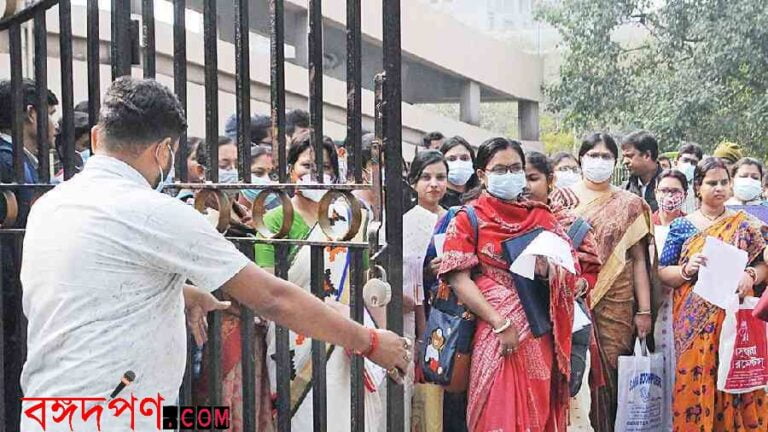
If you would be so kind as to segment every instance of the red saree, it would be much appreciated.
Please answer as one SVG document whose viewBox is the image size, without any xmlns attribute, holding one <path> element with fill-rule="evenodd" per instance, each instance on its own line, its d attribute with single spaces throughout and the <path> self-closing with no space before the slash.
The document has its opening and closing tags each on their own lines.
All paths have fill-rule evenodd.
<svg viewBox="0 0 768 432">
<path fill-rule="evenodd" d="M 482 320 L 478 321 L 473 343 L 467 414 L 468 428 L 472 431 L 497 431 L 512 432 L 565 431 L 568 400 L 568 384 L 573 313 L 573 289 L 576 277 L 557 267 L 550 267 L 550 314 L 553 326 L 553 332 L 537 339 L 531 335 L 527 320 L 501 249 L 501 241 L 524 234 L 533 229 L 542 228 L 568 238 L 546 205 L 531 202 L 507 203 L 484 193 L 474 204 L 479 223 L 479 238 L 475 240 L 475 233 L 465 213 L 459 213 L 447 229 L 440 275 L 476 268 L 479 272 L 473 278 L 484 297 L 501 315 L 508 317 L 519 332 L 520 342 L 518 350 L 506 357 L 502 357 L 498 338 L 493 334 L 491 326 Z"/>
</svg>

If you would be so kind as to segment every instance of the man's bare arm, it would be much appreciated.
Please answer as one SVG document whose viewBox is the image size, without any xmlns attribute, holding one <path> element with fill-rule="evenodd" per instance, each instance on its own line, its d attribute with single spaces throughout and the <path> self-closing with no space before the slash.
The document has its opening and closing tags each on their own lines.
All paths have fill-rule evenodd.
<svg viewBox="0 0 768 432">
<path fill-rule="evenodd" d="M 297 333 L 357 351 L 364 352 L 369 348 L 371 341 L 370 331 L 361 325 L 338 313 L 311 294 L 294 284 L 276 277 L 251 263 L 222 286 L 223 290 L 241 303 L 251 308 L 259 315 L 289 328 Z M 403 339 L 392 332 L 377 330 L 379 346 L 370 358 L 375 362 L 389 369 L 396 366 L 402 370 L 406 369 L 408 365 Z"/>
</svg>

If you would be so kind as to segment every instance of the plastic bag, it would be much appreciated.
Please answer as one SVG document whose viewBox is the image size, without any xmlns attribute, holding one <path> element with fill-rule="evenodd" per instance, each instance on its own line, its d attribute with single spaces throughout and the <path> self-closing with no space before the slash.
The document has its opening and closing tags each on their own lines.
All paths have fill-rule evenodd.
<svg viewBox="0 0 768 432">
<path fill-rule="evenodd" d="M 727 309 L 720 338 L 719 352 L 720 356 L 719 363 L 717 385 L 718 390 L 735 394 L 751 392 L 768 386 L 768 333 L 767 323 L 753 316 L 753 311 L 760 299 L 754 297 L 746 297 L 740 305 L 734 304 L 732 308 Z"/>
<path fill-rule="evenodd" d="M 653 432 L 662 430 L 664 417 L 664 379 L 663 370 L 664 360 L 661 354 L 649 353 L 645 341 L 637 339 L 635 343 L 634 355 L 618 357 L 618 407 L 615 426 L 615 432 Z"/>
</svg>

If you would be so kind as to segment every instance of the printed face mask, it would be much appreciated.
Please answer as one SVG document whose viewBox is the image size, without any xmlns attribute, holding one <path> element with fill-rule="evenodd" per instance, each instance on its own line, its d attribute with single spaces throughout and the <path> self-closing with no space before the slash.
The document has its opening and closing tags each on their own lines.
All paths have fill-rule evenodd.
<svg viewBox="0 0 768 432">
<path fill-rule="evenodd" d="M 525 174 L 522 171 L 517 173 L 498 174 L 490 173 L 487 175 L 488 181 L 487 189 L 490 194 L 500 199 L 507 200 L 514 200 L 521 194 L 526 184 Z"/>
<path fill-rule="evenodd" d="M 684 193 L 674 193 L 672 194 L 665 194 L 660 197 L 659 203 L 659 207 L 663 210 L 667 212 L 673 212 L 681 208 L 684 201 Z"/>
</svg>

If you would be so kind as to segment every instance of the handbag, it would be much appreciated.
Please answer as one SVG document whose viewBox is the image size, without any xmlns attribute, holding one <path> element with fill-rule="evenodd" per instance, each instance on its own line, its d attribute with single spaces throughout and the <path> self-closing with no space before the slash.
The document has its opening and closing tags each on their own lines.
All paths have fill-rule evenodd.
<svg viewBox="0 0 768 432">
<path fill-rule="evenodd" d="M 422 370 L 425 381 L 443 386 L 446 392 L 463 392 L 468 388 L 471 351 L 471 345 L 476 325 L 475 317 L 459 300 L 456 294 L 445 281 L 441 281 L 437 292 L 433 293 L 431 307 L 427 321 L 421 349 L 419 355 L 419 365 Z M 460 211 L 465 211 L 474 230 L 476 245 L 479 233 L 477 216 L 474 209 L 470 204 L 457 211 L 451 209 L 447 217 L 453 217 Z"/>
</svg>

